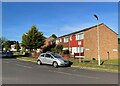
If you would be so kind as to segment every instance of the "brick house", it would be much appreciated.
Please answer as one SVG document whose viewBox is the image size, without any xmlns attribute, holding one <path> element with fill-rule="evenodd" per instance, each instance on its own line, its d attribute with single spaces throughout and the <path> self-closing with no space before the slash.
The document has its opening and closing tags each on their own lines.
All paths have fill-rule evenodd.
<svg viewBox="0 0 120 86">
<path fill-rule="evenodd" d="M 97 31 L 97 25 L 95 26 L 91 26 L 93 27 L 88 28 L 78 31 L 65 35 L 61 36 L 56 39 L 56 44 L 62 44 L 64 48 L 62 49 L 64 50 L 69 49 L 67 50 L 71 51 L 71 55 L 74 55 L 75 53 L 79 53 L 79 56 L 83 56 L 87 59 L 93 59 L 93 58 L 97 59 L 98 55 L 98 48 Z M 99 41 L 100 47 L 100 58 L 105 60 L 110 59 L 117 59 L 118 57 L 118 35 L 116 33 L 103 23 L 98 25 L 99 31 L 99 37 L 100 43 Z"/>
<path fill-rule="evenodd" d="M 45 44 L 44 46 L 48 46 L 54 44 L 55 42 L 56 37 L 55 39 L 54 37 L 50 36 L 51 37 L 47 38 L 46 37 Z"/>
</svg>

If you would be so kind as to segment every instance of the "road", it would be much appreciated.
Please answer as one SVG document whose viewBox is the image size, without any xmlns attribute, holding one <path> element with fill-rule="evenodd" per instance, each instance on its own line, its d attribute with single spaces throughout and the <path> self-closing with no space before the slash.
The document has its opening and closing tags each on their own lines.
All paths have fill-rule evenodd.
<svg viewBox="0 0 120 86">
<path fill-rule="evenodd" d="M 2 62 L 2 83 L 5 84 L 117 84 L 118 82 L 118 74 L 116 73 L 104 72 L 92 70 L 83 69 L 70 67 L 66 67 L 54 68 L 52 66 L 44 65 L 38 65 L 35 63 L 22 61 L 14 59 L 3 59 Z"/>
</svg>

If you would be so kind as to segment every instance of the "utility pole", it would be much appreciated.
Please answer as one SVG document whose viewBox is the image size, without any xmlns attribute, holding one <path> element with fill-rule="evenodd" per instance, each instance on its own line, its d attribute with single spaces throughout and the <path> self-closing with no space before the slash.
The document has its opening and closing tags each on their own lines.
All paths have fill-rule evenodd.
<svg viewBox="0 0 120 86">
<path fill-rule="evenodd" d="M 98 48 L 98 66 L 100 66 L 100 41 L 99 32 L 99 28 L 97 23 L 97 36 Z M 94 14 L 94 16 L 97 20 L 98 21 L 99 20 L 97 15 Z"/>
</svg>

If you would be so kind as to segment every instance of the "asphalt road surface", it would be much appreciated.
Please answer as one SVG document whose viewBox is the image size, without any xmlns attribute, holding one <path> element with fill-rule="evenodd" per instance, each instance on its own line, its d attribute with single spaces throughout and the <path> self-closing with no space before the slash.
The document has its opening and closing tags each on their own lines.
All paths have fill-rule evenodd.
<svg viewBox="0 0 120 86">
<path fill-rule="evenodd" d="M 35 63 L 22 61 L 14 59 L 3 59 L 2 62 L 2 83 L 5 84 L 118 84 L 118 74 L 116 73 L 104 72 L 92 70 L 83 69 L 70 67 L 65 67 L 55 68 L 51 66 L 45 65 L 38 65 Z"/>
</svg>

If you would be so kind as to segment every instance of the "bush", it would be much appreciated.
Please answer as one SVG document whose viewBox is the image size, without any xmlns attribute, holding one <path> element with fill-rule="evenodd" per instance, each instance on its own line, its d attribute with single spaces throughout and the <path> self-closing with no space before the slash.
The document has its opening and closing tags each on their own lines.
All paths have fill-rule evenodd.
<svg viewBox="0 0 120 86">
<path fill-rule="evenodd" d="M 53 45 L 55 44 L 44 47 L 42 52 L 44 53 L 49 51 L 51 51 L 49 52 L 54 51 L 55 45 Z"/>
<path fill-rule="evenodd" d="M 25 55 L 23 56 L 27 57 L 31 57 L 32 56 L 31 53 L 25 52 Z"/>
<path fill-rule="evenodd" d="M 70 51 L 68 50 L 63 50 L 63 54 L 70 54 Z"/>
<path fill-rule="evenodd" d="M 21 53 L 24 53 L 26 50 L 25 46 L 24 48 L 23 46 Z"/>
<path fill-rule="evenodd" d="M 55 52 L 58 53 L 62 53 L 63 47 L 63 45 L 62 44 L 58 44 L 55 48 Z"/>
<path fill-rule="evenodd" d="M 56 51 L 55 48 L 51 48 L 51 51 L 54 52 Z"/>
<path fill-rule="evenodd" d="M 48 52 L 49 52 L 62 53 L 63 49 L 63 45 L 61 44 L 57 44 L 59 45 L 52 44 L 54 45 L 51 45 L 44 47 L 42 51 L 43 53 Z"/>
<path fill-rule="evenodd" d="M 40 53 L 34 52 L 33 54 L 32 52 L 32 57 L 37 57 L 41 54 Z"/>
<path fill-rule="evenodd" d="M 44 47 L 42 52 L 44 53 L 51 50 L 50 49 L 47 45 L 46 47 Z"/>
</svg>

